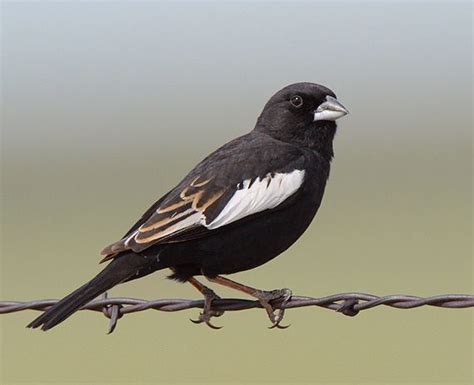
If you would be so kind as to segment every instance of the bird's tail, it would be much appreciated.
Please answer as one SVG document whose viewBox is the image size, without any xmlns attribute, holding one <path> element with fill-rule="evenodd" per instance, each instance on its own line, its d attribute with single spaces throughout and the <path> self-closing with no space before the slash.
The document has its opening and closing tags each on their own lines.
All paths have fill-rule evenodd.
<svg viewBox="0 0 474 385">
<path fill-rule="evenodd" d="M 145 257 L 133 253 L 129 253 L 118 257 L 106 266 L 97 276 L 58 302 L 40 316 L 33 320 L 27 327 L 32 328 L 40 328 L 45 331 L 52 328 L 66 319 L 83 306 L 98 296 L 114 286 L 130 278 L 148 264 Z"/>
</svg>

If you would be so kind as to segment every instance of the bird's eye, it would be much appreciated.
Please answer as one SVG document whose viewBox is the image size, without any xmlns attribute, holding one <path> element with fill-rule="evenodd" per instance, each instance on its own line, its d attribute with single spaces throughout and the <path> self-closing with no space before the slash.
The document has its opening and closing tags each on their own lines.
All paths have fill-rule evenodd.
<svg viewBox="0 0 474 385">
<path fill-rule="evenodd" d="M 294 107 L 298 108 L 302 107 L 303 103 L 303 99 L 302 97 L 298 95 L 295 95 L 290 98 L 290 102 Z"/>
</svg>

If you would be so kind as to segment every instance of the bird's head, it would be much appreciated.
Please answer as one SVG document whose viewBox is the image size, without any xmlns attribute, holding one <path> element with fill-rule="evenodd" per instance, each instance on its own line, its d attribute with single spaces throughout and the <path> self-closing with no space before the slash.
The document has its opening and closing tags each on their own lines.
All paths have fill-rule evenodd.
<svg viewBox="0 0 474 385">
<path fill-rule="evenodd" d="M 279 140 L 304 146 L 319 152 L 330 160 L 333 156 L 332 143 L 336 130 L 335 120 L 347 114 L 348 110 L 336 99 L 336 95 L 330 89 L 318 84 L 304 82 L 289 85 L 274 94 L 267 103 L 257 121 L 256 130 L 264 132 Z"/>
</svg>

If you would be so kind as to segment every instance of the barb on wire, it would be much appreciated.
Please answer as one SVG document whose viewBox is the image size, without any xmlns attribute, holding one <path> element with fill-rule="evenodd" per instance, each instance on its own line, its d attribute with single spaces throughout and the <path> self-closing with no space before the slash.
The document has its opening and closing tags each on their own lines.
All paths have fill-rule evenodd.
<svg viewBox="0 0 474 385">
<path fill-rule="evenodd" d="M 319 298 L 300 296 L 294 296 L 283 305 L 274 304 L 276 309 L 287 309 L 313 306 L 317 306 L 336 311 L 348 316 L 355 316 L 361 311 L 374 308 L 381 305 L 399 309 L 410 309 L 425 306 L 448 308 L 465 308 L 474 307 L 474 295 L 452 294 L 427 297 L 421 297 L 406 295 L 397 295 L 379 296 L 361 293 L 342 293 Z M 91 301 L 80 310 L 100 311 L 110 320 L 109 333 L 113 332 L 119 319 L 124 315 L 151 309 L 160 311 L 173 312 L 196 308 L 203 309 L 205 300 L 169 299 L 149 300 L 121 297 L 108 297 L 106 293 L 102 298 Z M 48 299 L 50 300 L 18 301 L 0 301 L 0 314 L 4 314 L 28 310 L 45 311 L 59 300 Z M 212 306 L 213 310 L 221 312 L 237 311 L 263 307 L 258 301 L 243 299 L 230 299 L 217 299 L 213 301 Z"/>
</svg>

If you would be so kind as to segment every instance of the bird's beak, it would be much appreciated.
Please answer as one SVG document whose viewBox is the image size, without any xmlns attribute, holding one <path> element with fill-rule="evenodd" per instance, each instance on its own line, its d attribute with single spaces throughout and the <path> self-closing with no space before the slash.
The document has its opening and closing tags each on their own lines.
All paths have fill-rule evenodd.
<svg viewBox="0 0 474 385">
<path fill-rule="evenodd" d="M 346 116 L 349 112 L 336 98 L 329 96 L 326 97 L 326 102 L 324 102 L 318 107 L 314 113 L 314 117 L 313 121 L 324 120 L 334 121 L 341 117 Z"/>
</svg>

